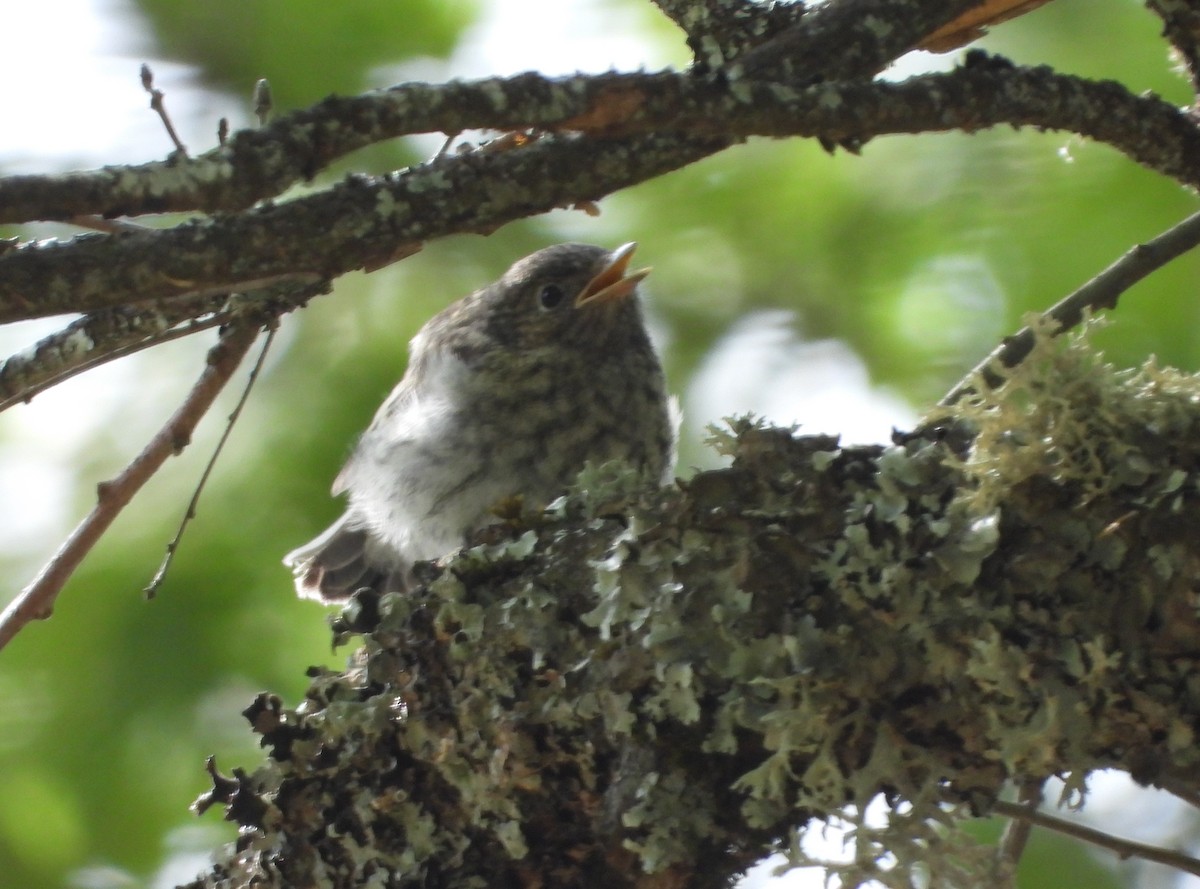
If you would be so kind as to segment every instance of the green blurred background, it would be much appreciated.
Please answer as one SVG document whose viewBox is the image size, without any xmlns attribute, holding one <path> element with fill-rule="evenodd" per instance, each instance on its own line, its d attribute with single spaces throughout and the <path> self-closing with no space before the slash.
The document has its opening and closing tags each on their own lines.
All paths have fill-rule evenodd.
<svg viewBox="0 0 1200 889">
<path fill-rule="evenodd" d="M 354 437 L 404 369 L 406 339 L 439 307 L 494 277 L 514 259 L 555 240 L 640 241 L 639 259 L 656 267 L 648 289 L 653 325 L 686 417 L 679 472 L 713 463 L 700 443 L 706 423 L 746 410 L 859 440 L 883 440 L 891 426 L 909 423 L 1032 309 L 1045 308 L 1126 251 L 1194 210 L 1195 198 L 1107 149 L 1068 135 L 1005 131 L 878 139 L 856 157 L 798 140 L 759 140 L 603 201 L 600 219 L 567 211 L 509 226 L 489 237 L 446 238 L 394 268 L 339 280 L 336 292 L 289 318 L 158 599 L 141 598 L 235 395 L 207 419 L 194 446 L 152 482 L 68 586 L 52 621 L 29 627 L 0 657 L 0 887 L 171 885 L 203 867 L 205 853 L 234 835 L 215 810 L 198 820 L 186 808 L 205 787 L 203 757 L 215 753 L 220 768 L 253 767 L 261 756 L 239 712 L 260 689 L 298 700 L 309 664 L 337 665 L 321 608 L 295 600 L 280 555 L 319 530 L 339 512 L 327 489 Z M 7 18 L 1 37 L 0 175 L 153 160 L 170 149 L 137 84 L 137 64 L 149 60 L 191 150 L 209 148 L 220 116 L 249 125 L 251 84 L 266 75 L 280 111 L 406 79 L 681 65 L 687 61 L 681 36 L 646 0 L 278 1 L 71 0 Z M 96 482 L 117 472 L 188 389 L 211 341 L 196 338 L 111 366 L 0 416 L 0 557 L 9 594 L 21 587 L 90 504 Z M 1189 101 L 1157 34 L 1161 24 L 1133 0 L 1059 0 L 984 40 L 990 50 Z M 1197 258 L 1188 256 L 1129 293 L 1100 341 L 1115 361 L 1132 365 L 1148 355 L 1193 370 L 1199 362 Z M 1066 841 L 1039 836 L 1022 872 L 1022 886 L 1177 885 L 1159 873 L 1094 857 Z M 1188 843 L 1196 828 L 1168 804 L 1106 779 L 1110 829 Z M 377 146 L 329 173 L 390 170 L 431 154 L 441 136 Z M 7 352 L 22 347 L 53 327 L 27 324 L 0 334 Z M 953 62 L 921 55 L 900 73 Z M 821 885 L 810 875 L 786 880 L 789 885 Z M 22 236 L 65 234 L 38 226 Z"/>
</svg>

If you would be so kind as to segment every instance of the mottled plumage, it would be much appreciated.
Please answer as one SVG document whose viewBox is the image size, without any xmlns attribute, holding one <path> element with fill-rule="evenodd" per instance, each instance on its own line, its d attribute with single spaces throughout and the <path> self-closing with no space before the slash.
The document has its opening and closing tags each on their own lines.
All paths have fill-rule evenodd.
<svg viewBox="0 0 1200 889">
<path fill-rule="evenodd" d="M 662 371 L 643 324 L 635 286 L 649 271 L 627 272 L 633 243 L 611 251 L 582 244 L 565 244 L 543 249 L 515 263 L 498 281 L 452 304 L 425 324 L 411 342 L 408 371 L 379 410 L 333 485 L 333 494 L 348 494 L 348 510 L 330 529 L 283 560 L 294 571 L 299 595 L 324 600 L 344 599 L 363 586 L 383 592 L 406 589 L 414 561 L 437 559 L 462 545 L 472 532 L 496 520 L 490 509 L 507 497 L 521 496 L 528 505 L 543 505 L 560 494 L 584 465 L 622 458 L 642 468 L 650 479 L 665 480 L 673 467 L 674 433 Z"/>
</svg>

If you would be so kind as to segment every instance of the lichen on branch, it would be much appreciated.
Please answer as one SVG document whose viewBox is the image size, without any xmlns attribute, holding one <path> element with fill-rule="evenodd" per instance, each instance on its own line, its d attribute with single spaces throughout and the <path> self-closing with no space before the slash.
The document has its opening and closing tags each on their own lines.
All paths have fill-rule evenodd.
<svg viewBox="0 0 1200 889">
<path fill-rule="evenodd" d="M 660 490 L 640 489 L 620 467 L 594 468 L 546 512 L 507 516 L 472 548 L 430 569 L 415 595 L 355 599 L 334 623 L 338 642 L 359 640 L 345 671 L 316 670 L 306 699 L 293 709 L 266 695 L 246 712 L 271 754 L 254 774 L 216 780 L 201 806 L 224 802 L 243 828 L 237 851 L 196 885 L 238 885 L 255 873 L 268 885 L 524 885 L 536 873 L 561 886 L 720 885 L 771 850 L 788 847 L 802 864 L 793 835 L 817 817 L 855 818 L 880 798 L 897 816 L 883 829 L 859 824 L 859 841 L 896 856 L 884 883 L 907 887 L 917 871 L 950 873 L 981 856 L 954 826 L 986 811 L 1008 781 L 1064 776 L 1078 789 L 1094 768 L 1122 768 L 1144 783 L 1197 784 L 1200 698 L 1194 679 L 1200 643 L 1195 597 L 1200 449 L 1200 380 L 1149 364 L 1138 371 L 1115 371 L 1081 335 L 1054 339 L 1041 328 L 1033 352 L 1000 390 L 966 398 L 946 420 L 884 447 L 851 447 L 743 418 L 713 437 L 731 464 Z"/>
</svg>

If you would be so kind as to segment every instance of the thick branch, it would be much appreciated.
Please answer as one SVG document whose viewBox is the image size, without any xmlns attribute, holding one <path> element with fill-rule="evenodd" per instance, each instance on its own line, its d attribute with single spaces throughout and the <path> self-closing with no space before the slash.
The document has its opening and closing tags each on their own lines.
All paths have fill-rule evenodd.
<svg viewBox="0 0 1200 889">
<path fill-rule="evenodd" d="M 589 113 L 567 120 L 559 126 L 614 134 L 648 129 L 747 136 L 818 136 L 833 142 L 851 138 L 860 142 L 879 135 L 957 130 L 970 132 L 1002 124 L 1074 132 L 1111 145 L 1139 163 L 1193 187 L 1200 187 L 1200 133 L 1190 115 L 1153 95 L 1137 96 L 1114 81 L 1095 81 L 1057 73 L 1047 67 L 1018 67 L 1003 59 L 973 51 L 962 67 L 950 72 L 920 76 L 904 82 L 831 82 L 805 88 L 745 79 L 727 84 L 651 75 L 642 83 L 617 77 L 596 93 Z"/>
<path fill-rule="evenodd" d="M 746 0 L 654 0 L 655 4 L 685 32 L 689 48 L 693 51 L 696 71 L 706 73 L 719 70 L 753 47 L 774 38 L 781 32 L 796 27 L 808 10 L 802 2 L 759 4 Z"/>
<path fill-rule="evenodd" d="M 622 141 L 550 136 L 524 149 L 442 157 L 389 178 L 349 177 L 330 189 L 286 203 L 268 205 L 208 223 L 195 222 L 164 230 L 117 236 L 83 235 L 69 242 L 31 244 L 0 257 L 0 322 L 115 306 L 197 293 L 237 291 L 248 281 L 306 272 L 324 280 L 355 269 L 377 267 L 414 250 L 422 240 L 454 232 L 487 232 L 508 221 L 584 200 L 595 200 L 612 191 L 675 169 L 683 158 L 703 156 L 717 142 L 654 136 Z"/>
<path fill-rule="evenodd" d="M 978 4 L 981 0 L 843 0 L 818 7 L 792 27 L 743 56 L 739 61 L 745 73 L 757 77 L 802 84 L 812 82 L 818 77 L 828 80 L 872 76 L 921 43 L 926 36 Z"/>
<path fill-rule="evenodd" d="M 934 866 L 938 840 L 922 823 L 950 824 L 970 813 L 945 809 L 946 791 L 986 815 L 1008 782 L 1037 783 L 1048 776 L 1118 766 L 1143 782 L 1200 782 L 1197 620 L 1200 498 L 1192 469 L 1200 463 L 1200 381 L 1152 366 L 1135 376 L 1101 365 L 1083 343 L 1043 338 L 1005 390 L 965 409 L 954 436 L 940 441 L 913 436 L 889 448 L 840 448 L 835 440 L 739 424 L 731 468 L 700 474 L 674 489 L 649 493 L 619 471 L 593 472 L 552 513 L 489 539 L 427 576 L 428 586 L 410 595 L 355 599 L 339 620 L 340 636 L 364 635 L 346 673 L 321 673 L 296 710 L 266 695 L 246 713 L 272 753 L 258 774 L 215 779 L 201 806 L 223 801 L 243 828 L 241 843 L 204 885 L 236 885 L 252 872 L 271 885 L 358 886 L 374 877 L 387 885 L 524 885 L 522 874 L 552 874 L 560 887 L 720 886 L 814 816 L 864 809 L 882 794 L 915 839 L 897 848 L 898 828 L 887 835 L 899 874 Z M 878 842 L 863 823 L 858 841 Z"/>
<path fill-rule="evenodd" d="M 511 78 L 439 85 L 405 84 L 391 90 L 354 97 L 331 97 L 310 108 L 287 115 L 263 128 L 239 131 L 227 144 L 192 160 L 176 156 L 165 162 L 56 176 L 18 176 L 0 180 L 0 224 L 44 219 L 63 220 L 90 214 L 108 217 L 174 211 L 237 211 L 277 194 L 298 181 L 309 179 L 336 159 L 365 146 L 407 134 L 426 132 L 455 132 L 475 128 L 523 129 L 529 127 L 552 129 L 589 111 L 613 81 L 609 76 L 550 79 L 531 74 Z M 757 78 L 776 79 L 775 68 L 786 63 L 788 76 L 803 81 L 869 76 L 911 47 L 933 26 L 951 17 L 951 12 L 971 5 L 971 0 L 853 0 L 828 5 L 802 17 L 760 6 L 761 22 L 749 27 L 760 39 L 779 32 L 781 22 L 791 26 L 779 36 L 788 42 L 769 51 L 752 66 Z M 697 159 L 697 145 L 678 144 L 676 168 Z M 869 37 L 870 50 L 829 54 L 827 45 L 850 46 Z M 659 76 L 687 82 L 689 75 L 667 73 Z M 715 143 L 701 149 L 708 154 L 728 143 Z"/>
<path fill-rule="evenodd" d="M 243 294 L 222 293 L 166 300 L 137 308 L 117 306 L 87 314 L 0 363 L 0 412 L 20 402 L 27 402 L 37 394 L 67 379 L 108 362 L 172 340 L 227 323 L 249 303 L 256 302 L 261 306 L 278 305 L 275 316 L 300 305 L 308 298 L 327 291 L 327 284 L 310 275 L 284 274 L 273 279 L 241 282 Z"/>
</svg>

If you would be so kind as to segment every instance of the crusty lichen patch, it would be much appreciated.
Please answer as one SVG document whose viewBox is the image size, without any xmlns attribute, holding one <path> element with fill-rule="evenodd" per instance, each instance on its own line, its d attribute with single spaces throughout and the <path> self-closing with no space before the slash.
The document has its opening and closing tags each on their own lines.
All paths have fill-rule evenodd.
<svg viewBox="0 0 1200 889">
<path fill-rule="evenodd" d="M 943 885 L 988 884 L 989 853 L 954 831 L 1014 779 L 1067 775 L 1076 789 L 1095 767 L 1122 766 L 1146 783 L 1169 781 L 1200 769 L 1195 580 L 1200 413 L 1196 378 L 1150 365 L 1132 373 L 1113 370 L 1078 336 L 1055 341 L 1044 330 L 1033 353 L 1002 389 L 964 403 L 953 417 L 887 447 L 842 448 L 836 440 L 738 419 L 713 439 L 732 464 L 661 490 L 647 490 L 619 466 L 589 469 L 569 493 L 542 514 L 510 514 L 472 548 L 427 573 L 427 585 L 414 595 L 356 599 L 336 621 L 338 641 L 361 640 L 344 672 L 316 671 L 308 698 L 293 710 L 264 697 L 248 713 L 271 755 L 253 775 L 216 783 L 208 801 L 225 801 L 244 828 L 241 853 L 210 874 L 208 885 L 232 885 L 252 871 L 268 885 L 717 886 L 776 846 L 805 863 L 795 836 L 815 816 L 841 816 L 858 829 L 859 858 L 843 869 L 849 883 L 872 876 L 888 885 L 909 886 L 937 873 Z M 882 800 L 894 815 L 881 827 L 862 821 L 868 804 Z M 892 859 L 885 874 L 874 863 L 885 849 Z"/>
</svg>

